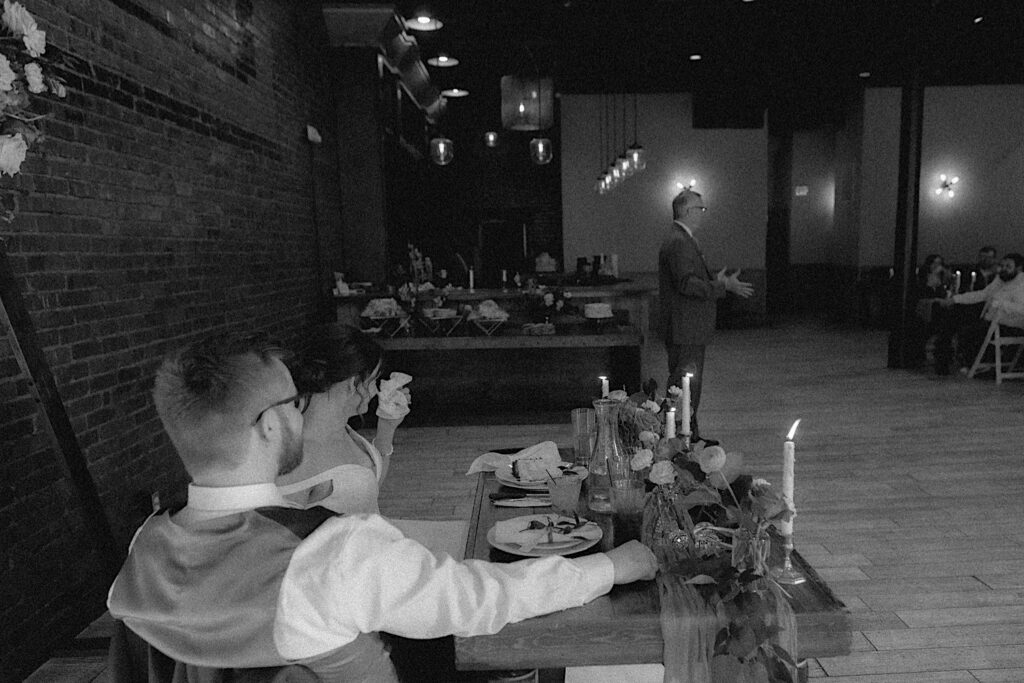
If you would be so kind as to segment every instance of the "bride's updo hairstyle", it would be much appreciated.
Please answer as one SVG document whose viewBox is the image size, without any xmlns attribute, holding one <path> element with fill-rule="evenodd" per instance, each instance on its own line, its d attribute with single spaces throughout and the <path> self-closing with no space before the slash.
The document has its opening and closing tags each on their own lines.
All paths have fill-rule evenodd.
<svg viewBox="0 0 1024 683">
<path fill-rule="evenodd" d="M 368 379 L 383 359 L 383 348 L 370 336 L 353 326 L 336 326 L 320 331 L 305 352 L 289 363 L 294 383 L 299 393 L 324 393 L 332 386 L 353 377 L 360 383 Z"/>
</svg>

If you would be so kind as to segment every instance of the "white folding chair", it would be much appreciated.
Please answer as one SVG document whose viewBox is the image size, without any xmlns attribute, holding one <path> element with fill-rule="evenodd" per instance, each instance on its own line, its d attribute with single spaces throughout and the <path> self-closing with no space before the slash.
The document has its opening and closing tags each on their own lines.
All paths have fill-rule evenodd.
<svg viewBox="0 0 1024 683">
<path fill-rule="evenodd" d="M 1024 336 L 1005 336 L 1003 326 L 1009 321 L 1003 320 L 998 313 L 991 322 L 987 331 L 985 339 L 968 373 L 968 377 L 973 378 L 977 372 L 994 369 L 996 384 L 1000 384 L 1005 379 L 1024 378 L 1024 368 L 1016 370 L 1024 353 Z M 994 357 L 993 362 L 985 362 L 986 353 L 991 345 Z M 1008 350 L 1007 357 L 1012 356 L 1009 360 L 1004 360 L 1004 348 Z M 1014 319 L 1011 324 L 1020 325 L 1022 321 Z M 1010 352 L 1011 347 L 1016 347 L 1016 352 Z"/>
</svg>

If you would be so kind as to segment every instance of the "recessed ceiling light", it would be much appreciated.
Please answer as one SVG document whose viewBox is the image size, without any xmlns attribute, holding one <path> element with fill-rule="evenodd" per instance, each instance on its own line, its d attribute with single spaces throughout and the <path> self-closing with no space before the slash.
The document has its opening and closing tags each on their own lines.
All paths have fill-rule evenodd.
<svg viewBox="0 0 1024 683">
<path fill-rule="evenodd" d="M 443 27 L 443 22 L 430 14 L 421 12 L 414 17 L 405 21 L 406 27 L 413 30 L 422 31 L 432 31 L 437 30 Z"/>
<path fill-rule="evenodd" d="M 455 98 L 464 97 L 468 95 L 469 91 L 465 89 L 461 88 L 449 88 L 441 91 L 441 94 L 446 97 Z"/>
<path fill-rule="evenodd" d="M 863 71 L 858 74 L 860 78 L 868 78 L 872 75 L 870 71 Z"/>
<path fill-rule="evenodd" d="M 460 63 L 458 59 L 443 53 L 441 53 L 436 56 L 428 59 L 427 63 L 432 66 L 445 68 L 457 66 Z"/>
<path fill-rule="evenodd" d="M 974 24 L 977 24 L 983 21 L 984 17 L 979 15 L 974 18 L 973 21 Z"/>
<path fill-rule="evenodd" d="M 700 54 L 695 53 L 690 55 L 689 58 L 690 61 L 699 61 L 702 59 L 702 55 Z"/>
</svg>

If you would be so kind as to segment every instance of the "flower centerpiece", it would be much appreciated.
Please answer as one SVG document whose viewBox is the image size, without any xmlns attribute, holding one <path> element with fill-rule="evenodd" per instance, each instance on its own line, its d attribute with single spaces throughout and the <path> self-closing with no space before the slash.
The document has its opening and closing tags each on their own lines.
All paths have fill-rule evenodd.
<svg viewBox="0 0 1024 683">
<path fill-rule="evenodd" d="M 656 553 L 661 569 L 658 580 L 662 604 L 666 667 L 675 669 L 687 680 L 795 681 L 795 617 L 783 591 L 770 577 L 768 564 L 771 547 L 770 527 L 792 517 L 794 510 L 768 481 L 741 474 L 742 455 L 699 443 L 688 453 L 655 452 L 648 476 L 653 488 L 647 499 L 641 538 Z"/>
<path fill-rule="evenodd" d="M 49 115 L 35 111 L 33 105 L 38 96 L 48 93 L 63 99 L 67 91 L 63 80 L 49 73 L 44 73 L 46 34 L 38 26 L 34 18 L 20 3 L 4 0 L 0 36 L 0 175 L 13 176 L 19 172 L 30 147 L 42 138 L 37 124 Z M 12 195 L 8 195 L 0 208 L 0 219 L 9 222 L 14 219 L 15 209 Z"/>
</svg>

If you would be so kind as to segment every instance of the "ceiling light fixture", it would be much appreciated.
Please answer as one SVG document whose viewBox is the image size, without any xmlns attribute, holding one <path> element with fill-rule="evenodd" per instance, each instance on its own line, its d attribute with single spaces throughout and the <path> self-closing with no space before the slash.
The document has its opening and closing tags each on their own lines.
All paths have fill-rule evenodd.
<svg viewBox="0 0 1024 683">
<path fill-rule="evenodd" d="M 417 12 L 414 17 L 405 21 L 406 27 L 412 30 L 421 31 L 436 31 L 443 27 L 443 22 L 429 13 L 428 11 L 422 10 Z"/>
<path fill-rule="evenodd" d="M 428 59 L 427 63 L 432 66 L 444 68 L 450 68 L 459 65 L 460 61 L 456 58 L 440 52 L 437 56 Z"/>
<path fill-rule="evenodd" d="M 484 139 L 485 145 L 489 148 L 493 148 L 497 146 L 499 141 L 499 137 L 497 132 L 493 131 L 488 131 L 484 133 Z"/>
<path fill-rule="evenodd" d="M 984 18 L 983 16 L 979 15 L 974 18 L 973 21 L 974 24 L 978 24 L 982 22 Z"/>
<path fill-rule="evenodd" d="M 446 97 L 453 98 L 458 98 L 465 97 L 469 94 L 468 90 L 461 88 L 449 88 L 441 91 L 441 94 Z"/>
<path fill-rule="evenodd" d="M 872 72 L 868 71 L 863 71 L 858 74 L 859 78 L 865 79 L 870 77 Z"/>
<path fill-rule="evenodd" d="M 694 53 L 689 56 L 689 60 L 692 61 L 699 61 L 702 59 L 702 55 L 698 53 Z"/>
</svg>

